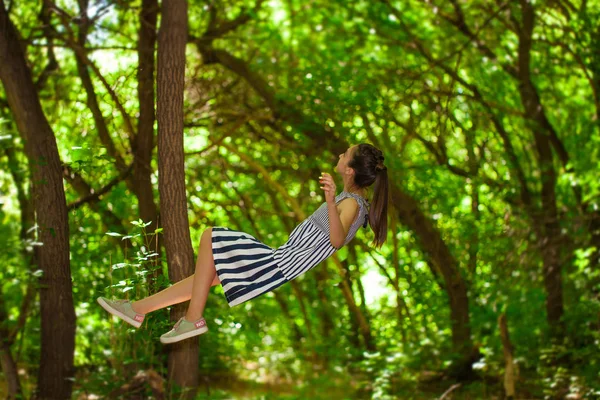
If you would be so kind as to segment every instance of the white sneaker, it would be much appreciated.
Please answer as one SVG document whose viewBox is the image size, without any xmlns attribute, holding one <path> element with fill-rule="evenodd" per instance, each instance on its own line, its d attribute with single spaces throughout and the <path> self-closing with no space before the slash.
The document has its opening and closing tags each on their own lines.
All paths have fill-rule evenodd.
<svg viewBox="0 0 600 400">
<path fill-rule="evenodd" d="M 173 343 L 196 336 L 200 335 L 208 331 L 205 319 L 201 318 L 194 322 L 187 321 L 183 316 L 178 321 L 174 326 L 172 330 L 164 334 L 160 337 L 160 341 L 165 344 Z"/>
<path fill-rule="evenodd" d="M 118 300 L 120 299 L 110 300 L 100 296 L 97 300 L 100 305 L 107 311 L 112 314 L 122 319 L 137 328 L 140 327 L 145 317 L 145 314 L 139 314 L 135 312 L 132 308 L 130 301 L 126 300 Z"/>
</svg>

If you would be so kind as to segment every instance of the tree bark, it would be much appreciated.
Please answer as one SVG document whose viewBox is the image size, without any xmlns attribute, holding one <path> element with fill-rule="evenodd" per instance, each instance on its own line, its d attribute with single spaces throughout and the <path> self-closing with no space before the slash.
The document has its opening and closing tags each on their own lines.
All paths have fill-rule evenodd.
<svg viewBox="0 0 600 400">
<path fill-rule="evenodd" d="M 187 215 L 187 205 L 183 143 L 183 132 L 184 114 L 183 110 L 185 71 L 185 52 L 188 21 L 186 0 L 171 0 L 162 3 L 162 17 L 158 40 L 157 96 L 158 145 L 159 190 L 161 209 L 169 211 L 162 214 L 164 237 L 170 279 L 175 283 L 193 274 L 194 262 Z M 186 340 L 170 346 L 168 366 L 169 384 L 176 384 L 186 390 L 185 398 L 193 398 L 198 382 L 198 340 Z M 185 314 L 187 302 L 171 308 L 171 321 L 174 322 Z"/>
<path fill-rule="evenodd" d="M 39 240 L 44 246 L 36 246 L 37 258 L 43 274 L 40 280 L 41 326 L 41 353 L 36 398 L 70 399 L 74 374 L 75 318 L 70 270 L 68 217 L 62 178 L 62 171 L 55 136 L 42 110 L 27 62 L 19 41 L 19 35 L 2 3 L 0 7 L 0 79 L 3 83 L 10 108 L 15 117 L 18 129 L 23 139 L 33 182 L 33 201 L 37 219 Z"/>
<path fill-rule="evenodd" d="M 158 214 L 158 208 L 154 201 L 154 194 L 151 178 L 153 171 L 151 166 L 152 154 L 154 147 L 154 123 L 155 119 L 154 98 L 154 69 L 158 5 L 158 0 L 143 0 L 140 15 L 140 24 L 138 46 L 138 97 L 140 113 L 139 113 L 137 134 L 133 142 L 134 167 L 133 174 L 133 189 L 138 201 L 140 219 L 146 222 L 152 222 L 147 228 L 147 232 L 153 232 L 159 227 Z M 149 251 L 159 255 L 154 258 L 159 261 L 162 238 L 159 234 L 158 240 L 150 240 Z M 151 294 L 158 289 L 155 283 L 162 270 L 157 268 L 148 277 L 150 281 L 148 287 Z"/>
</svg>

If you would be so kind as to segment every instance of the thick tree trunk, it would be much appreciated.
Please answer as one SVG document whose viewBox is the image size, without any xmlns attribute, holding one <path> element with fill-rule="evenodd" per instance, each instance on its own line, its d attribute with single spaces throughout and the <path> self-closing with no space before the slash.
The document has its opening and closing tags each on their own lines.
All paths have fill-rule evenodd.
<svg viewBox="0 0 600 400">
<path fill-rule="evenodd" d="M 9 105 L 15 117 L 18 129 L 23 138 L 33 181 L 33 201 L 37 218 L 39 241 L 45 245 L 36 247 L 37 257 L 44 276 L 40 279 L 41 325 L 41 354 L 37 393 L 37 398 L 67 399 L 71 397 L 74 372 L 73 364 L 75 337 L 75 318 L 70 271 L 68 218 L 59 156 L 55 136 L 43 113 L 31 75 L 19 42 L 19 36 L 5 9 L 4 4 L 0 4 L 0 80 L 3 82 Z"/>
<path fill-rule="evenodd" d="M 155 119 L 154 98 L 154 69 L 158 4 L 157 0 L 143 0 L 140 15 L 140 25 L 138 47 L 138 96 L 140 111 L 138 121 L 138 129 L 133 145 L 134 162 L 133 181 L 133 188 L 138 201 L 140 218 L 146 222 L 152 222 L 147 228 L 147 232 L 154 232 L 158 227 L 158 208 L 154 201 L 153 185 L 151 180 L 152 172 L 151 162 L 154 145 L 154 123 Z M 158 236 L 158 240 L 151 240 L 149 251 L 158 254 L 155 258 L 160 260 L 161 236 Z M 155 282 L 162 270 L 157 269 L 148 278 Z M 154 293 L 158 287 L 150 281 L 149 286 L 150 293 Z"/>
<path fill-rule="evenodd" d="M 562 241 L 560 232 L 560 228 L 557 220 L 556 203 L 554 195 L 554 184 L 547 181 L 551 178 L 547 176 L 542 176 L 543 183 L 542 196 L 542 202 L 544 206 L 542 213 L 540 222 L 534 222 L 537 224 L 538 240 L 543 262 L 543 280 L 546 293 L 546 304 L 547 320 L 551 335 L 558 338 L 564 331 L 564 323 L 562 319 L 564 313 L 563 298 L 561 254 L 561 245 Z M 551 193 L 544 193 L 546 188 Z"/>
<path fill-rule="evenodd" d="M 27 63 L 19 42 L 19 36 L 2 3 L 0 9 L 0 79 L 3 83 L 10 107 L 15 117 L 18 129 L 23 138 L 33 181 L 33 200 L 37 218 L 39 241 L 45 244 L 36 248 L 39 265 L 43 272 L 40 291 L 41 311 L 41 356 L 38 380 L 37 398 L 70 399 L 74 372 L 73 363 L 75 336 L 75 316 L 73 304 L 69 256 L 68 220 L 61 168 L 55 137 L 42 111 Z"/>
<path fill-rule="evenodd" d="M 183 110 L 185 71 L 185 49 L 187 37 L 187 2 L 183 0 L 170 0 L 162 3 L 162 17 L 158 40 L 157 98 L 159 190 L 162 213 L 162 221 L 164 228 L 164 237 L 170 278 L 174 283 L 193 274 L 194 261 L 187 216 L 187 206 L 183 144 Z M 186 340 L 170 346 L 168 365 L 169 383 L 186 388 L 186 398 L 193 398 L 195 389 L 198 384 L 198 340 Z M 173 323 L 184 315 L 188 302 L 172 308 L 171 319 Z"/>
</svg>

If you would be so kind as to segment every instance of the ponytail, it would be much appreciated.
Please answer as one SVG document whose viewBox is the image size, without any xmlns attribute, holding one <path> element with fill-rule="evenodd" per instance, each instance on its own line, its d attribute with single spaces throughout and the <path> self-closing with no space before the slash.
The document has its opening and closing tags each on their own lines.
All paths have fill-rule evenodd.
<svg viewBox="0 0 600 400">
<path fill-rule="evenodd" d="M 378 249 L 384 244 L 387 238 L 387 231 L 388 223 L 387 219 L 388 199 L 388 184 L 387 167 L 384 166 L 377 171 L 377 176 L 374 183 L 373 194 L 373 198 L 369 212 L 369 218 L 370 224 L 375 236 L 373 242 L 373 243 Z"/>
</svg>

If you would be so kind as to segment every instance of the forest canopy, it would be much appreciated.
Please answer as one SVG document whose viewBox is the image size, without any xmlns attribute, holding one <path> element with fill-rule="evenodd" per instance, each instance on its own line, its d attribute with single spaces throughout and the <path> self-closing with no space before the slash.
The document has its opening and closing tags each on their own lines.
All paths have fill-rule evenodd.
<svg viewBox="0 0 600 400">
<path fill-rule="evenodd" d="M 596 0 L 495 0 L 220 1 L 4 0 L 0 6 L 0 252 L 2 287 L 0 298 L 0 364 L 4 380 L 0 392 L 10 398 L 133 398 L 233 398 L 337 399 L 514 398 L 598 398 L 600 371 L 597 347 L 600 332 L 600 2 Z M 221 285 L 212 287 L 204 315 L 211 331 L 178 347 L 162 346 L 158 339 L 182 314 L 183 304 L 152 313 L 138 330 L 109 316 L 96 302 L 98 296 L 139 300 L 192 275 L 203 231 L 216 225 L 246 232 L 274 249 L 285 243 L 293 229 L 326 202 L 318 175 L 333 174 L 339 192 L 345 187 L 335 167 L 340 154 L 358 143 L 370 143 L 383 151 L 390 186 L 386 243 L 374 248 L 372 229 L 360 229 L 355 239 L 304 276 L 240 306 L 229 308 Z"/>
</svg>

